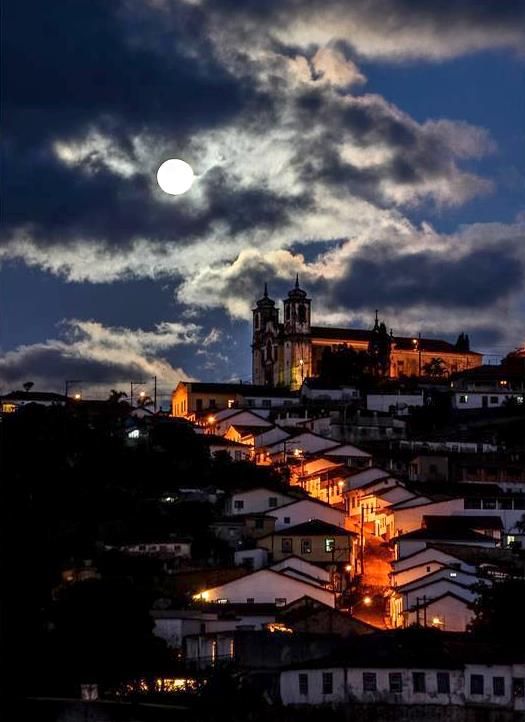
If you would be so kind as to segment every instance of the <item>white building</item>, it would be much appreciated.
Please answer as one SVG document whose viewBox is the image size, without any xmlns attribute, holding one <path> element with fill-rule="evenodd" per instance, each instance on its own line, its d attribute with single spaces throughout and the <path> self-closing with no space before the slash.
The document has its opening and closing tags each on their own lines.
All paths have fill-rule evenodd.
<svg viewBox="0 0 525 722">
<path fill-rule="evenodd" d="M 274 510 L 286 504 L 296 501 L 294 496 L 285 494 L 281 492 L 263 487 L 258 487 L 253 489 L 237 492 L 233 494 L 226 500 L 225 513 L 229 515 L 259 513 L 263 513 Z"/>
<path fill-rule="evenodd" d="M 390 413 L 397 415 L 408 415 L 412 408 L 424 406 L 424 397 L 422 393 L 418 394 L 383 393 L 381 394 L 367 394 L 366 399 L 366 408 L 369 410 Z"/>
<path fill-rule="evenodd" d="M 195 601 L 229 603 L 271 603 L 281 607 L 305 596 L 308 596 L 334 608 L 334 596 L 332 592 L 320 587 L 318 583 L 304 581 L 287 575 L 283 572 L 266 568 L 259 570 L 240 578 L 219 586 L 204 590 L 194 596 Z"/>
<path fill-rule="evenodd" d="M 524 393 L 521 391 L 516 392 L 504 391 L 492 391 L 488 392 L 470 391 L 457 391 L 452 393 L 452 406 L 458 410 L 499 408 L 512 403 L 519 405 L 524 405 Z"/>
<path fill-rule="evenodd" d="M 344 511 L 333 507 L 326 503 L 313 499 L 303 499 L 290 501 L 277 508 L 270 509 L 267 513 L 276 519 L 275 527 L 275 531 L 279 531 L 288 527 L 292 527 L 314 519 L 318 519 L 327 523 L 344 528 L 346 516 Z"/>
</svg>

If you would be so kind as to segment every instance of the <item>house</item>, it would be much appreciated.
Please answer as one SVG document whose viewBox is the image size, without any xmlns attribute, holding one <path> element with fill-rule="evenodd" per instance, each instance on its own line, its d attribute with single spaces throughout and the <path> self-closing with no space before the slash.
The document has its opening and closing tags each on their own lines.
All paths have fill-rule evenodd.
<svg viewBox="0 0 525 722">
<path fill-rule="evenodd" d="M 252 430 L 254 434 L 260 433 L 261 431 L 271 429 L 274 425 L 263 415 L 250 410 L 238 409 L 236 410 L 232 409 L 222 414 L 214 414 L 211 422 L 214 432 L 222 436 L 226 434 L 233 425 L 238 431 L 246 428 Z M 233 435 L 228 437 L 238 442 L 240 440 Z"/>
<path fill-rule="evenodd" d="M 369 634 L 378 630 L 370 625 L 352 616 L 346 611 L 335 609 L 311 598 L 305 597 L 279 609 L 277 613 L 277 620 L 295 632 L 302 632 L 309 633 L 313 632 L 321 634 L 325 633 L 336 634 L 342 638 L 351 638 L 357 635 Z"/>
<path fill-rule="evenodd" d="M 359 390 L 353 386 L 337 385 L 329 384 L 318 378 L 312 377 L 307 377 L 301 386 L 300 393 L 301 398 L 311 402 L 340 402 L 347 403 L 359 400 L 360 396 Z"/>
<path fill-rule="evenodd" d="M 273 531 L 275 526 L 275 518 L 262 512 L 254 512 L 246 514 L 236 514 L 222 517 L 213 521 L 210 525 L 210 529 L 218 539 L 226 542 L 232 548 L 238 550 L 240 545 L 247 540 L 254 540 L 261 536 L 265 536 Z"/>
<path fill-rule="evenodd" d="M 298 402 L 298 395 L 286 390 L 251 384 L 219 383 L 209 383 L 180 381 L 172 394 L 172 415 L 193 418 L 197 418 L 203 414 L 213 414 L 217 410 L 242 407 L 268 409 Z"/>
<path fill-rule="evenodd" d="M 275 509 L 297 499 L 297 490 L 289 494 L 274 489 L 270 489 L 266 487 L 258 487 L 251 489 L 237 492 L 229 496 L 226 501 L 225 513 L 230 515 L 253 513 L 264 513 Z"/>
<path fill-rule="evenodd" d="M 443 481 L 448 481 L 449 477 L 449 463 L 448 456 L 435 455 L 431 454 L 421 454 L 411 460 L 408 467 L 409 477 L 410 481 L 434 482 Z"/>
<path fill-rule="evenodd" d="M 276 571 L 280 571 L 296 578 L 304 578 L 308 581 L 318 584 L 325 587 L 329 585 L 331 581 L 331 576 L 329 571 L 320 566 L 295 555 L 290 555 L 276 563 L 272 564 L 270 568 Z"/>
<path fill-rule="evenodd" d="M 191 552 L 192 538 L 186 537 L 176 537 L 170 536 L 169 538 L 152 541 L 146 541 L 105 548 L 110 549 L 115 549 L 128 555 L 155 557 L 161 559 L 168 559 L 172 558 L 185 559 L 191 558 Z"/>
<path fill-rule="evenodd" d="M 288 453 L 293 453 L 296 449 L 306 456 L 313 454 L 324 453 L 325 449 L 333 448 L 340 445 L 335 440 L 309 431 L 301 431 L 293 430 L 289 438 L 277 442 L 266 447 L 266 452 L 274 462 L 283 461 L 287 458 Z"/>
<path fill-rule="evenodd" d="M 422 527 L 427 529 L 436 530 L 446 529 L 447 530 L 460 530 L 469 529 L 473 531 L 493 538 L 499 543 L 502 539 L 503 524 L 500 516 L 494 515 L 471 515 L 443 516 L 423 515 Z"/>
<path fill-rule="evenodd" d="M 275 518 L 275 531 L 279 531 L 285 529 L 289 529 L 300 524 L 316 519 L 341 528 L 345 528 L 345 512 L 319 500 L 310 498 L 292 500 L 280 507 L 274 508 L 266 512 Z"/>
<path fill-rule="evenodd" d="M 252 456 L 252 450 L 242 443 L 214 434 L 203 434 L 201 437 L 203 443 L 207 446 L 212 457 L 219 453 L 227 453 L 233 461 L 249 461 Z"/>
<path fill-rule="evenodd" d="M 443 566 L 435 571 L 397 586 L 391 593 L 388 600 L 391 627 L 408 626 L 413 623 L 439 627 L 448 631 L 465 631 L 468 624 L 472 620 L 473 613 L 469 606 L 477 597 L 477 592 L 473 590 L 481 581 L 480 577 L 473 573 L 451 567 Z"/>
<path fill-rule="evenodd" d="M 288 665 L 322 657 L 341 644 L 334 634 L 306 633 L 297 633 L 281 624 L 270 624 L 267 629 L 256 631 L 241 629 L 224 632 L 190 635 L 185 638 L 184 662 L 187 666 L 203 669 L 225 665 L 232 667 L 261 671 L 281 668 Z"/>
<path fill-rule="evenodd" d="M 154 621 L 153 633 L 164 640 L 171 649 L 182 650 L 185 638 L 190 635 L 229 631 L 240 628 L 264 629 L 266 624 L 276 621 L 275 605 L 252 605 L 209 605 L 206 610 L 196 609 L 171 610 L 173 609 L 153 609 L 150 613 Z"/>
<path fill-rule="evenodd" d="M 332 567 L 343 568 L 349 576 L 353 567 L 357 534 L 346 530 L 341 527 L 316 519 L 274 532 L 257 540 L 257 546 L 268 550 L 273 561 L 277 562 L 292 554 L 316 564 Z"/>
<path fill-rule="evenodd" d="M 299 665 L 291 665 L 280 673 L 280 695 L 283 705 L 369 705 L 379 719 L 392 716 L 391 705 L 417 705 L 415 719 L 425 719 L 438 713 L 436 705 L 444 708 L 472 706 L 523 712 L 525 708 L 525 666 L 523 658 L 513 657 L 506 650 L 480 649 L 463 635 L 422 628 L 377 633 L 354 638 L 351 644 L 323 659 L 318 659 Z M 443 709 L 442 718 L 448 717 L 447 710 Z"/>
<path fill-rule="evenodd" d="M 398 392 L 396 393 L 388 393 L 372 394 L 370 393 L 366 395 L 366 406 L 367 410 L 385 412 L 396 415 L 408 415 L 413 408 L 424 406 L 424 397 L 423 393 L 413 393 L 411 394 Z"/>
<path fill-rule="evenodd" d="M 272 603 L 278 606 L 283 606 L 304 596 L 308 596 L 318 600 L 330 606 L 335 606 L 333 593 L 321 587 L 318 582 L 310 582 L 290 576 L 281 571 L 266 568 L 258 570 L 239 578 L 221 585 L 204 589 L 194 595 L 194 600 L 204 602 L 237 603 Z"/>
<path fill-rule="evenodd" d="M 416 552 L 426 548 L 427 546 L 442 543 L 450 545 L 456 545 L 456 544 L 480 547 L 494 548 L 496 544 L 495 540 L 486 535 L 475 532 L 470 529 L 458 529 L 453 526 L 449 529 L 430 529 L 420 528 L 393 538 L 391 542 L 394 547 L 395 558 L 396 560 L 413 555 Z"/>
<path fill-rule="evenodd" d="M 452 392 L 452 407 L 458 411 L 462 411 L 474 409 L 496 409 L 512 405 L 523 406 L 525 397 L 525 391 L 519 391 L 499 390 L 489 392 L 467 391 Z"/>
</svg>

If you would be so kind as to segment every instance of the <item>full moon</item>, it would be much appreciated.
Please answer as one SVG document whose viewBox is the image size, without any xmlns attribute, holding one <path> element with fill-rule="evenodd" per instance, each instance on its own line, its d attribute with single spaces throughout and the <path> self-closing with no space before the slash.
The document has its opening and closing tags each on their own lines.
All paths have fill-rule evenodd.
<svg viewBox="0 0 525 722">
<path fill-rule="evenodd" d="M 161 164 L 157 173 L 157 180 L 160 187 L 164 192 L 173 195 L 181 195 L 188 191 L 192 186 L 194 179 L 194 175 L 193 170 L 189 164 L 182 160 L 178 159 L 170 159 Z"/>
</svg>

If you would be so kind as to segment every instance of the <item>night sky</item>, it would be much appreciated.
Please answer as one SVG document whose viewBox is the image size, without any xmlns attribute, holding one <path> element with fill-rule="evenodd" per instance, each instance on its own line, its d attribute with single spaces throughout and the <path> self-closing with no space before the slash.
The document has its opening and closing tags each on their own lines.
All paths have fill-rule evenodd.
<svg viewBox="0 0 525 722">
<path fill-rule="evenodd" d="M 157 374 L 164 395 L 183 377 L 213 380 L 250 379 L 250 309 L 268 280 L 270 295 L 279 300 L 289 290 L 297 273 L 312 299 L 315 324 L 369 327 L 376 307 L 394 333 L 421 334 L 454 340 L 461 330 L 470 333 L 472 345 L 493 360 L 525 342 L 525 2 L 518 0 L 166 0 L 12 0 L 3 11 L 2 93 L 3 97 L 0 394 L 33 380 L 37 390 L 63 390 L 65 379 L 81 379 L 83 390 L 100 395 Z M 167 196 L 156 184 L 156 169 L 169 157 L 190 162 L 198 178 L 184 196 Z"/>
</svg>

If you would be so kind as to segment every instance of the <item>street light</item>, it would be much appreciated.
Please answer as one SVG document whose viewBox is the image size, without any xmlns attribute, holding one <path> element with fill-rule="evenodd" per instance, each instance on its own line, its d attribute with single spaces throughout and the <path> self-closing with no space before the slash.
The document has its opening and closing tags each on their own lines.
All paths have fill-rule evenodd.
<svg viewBox="0 0 525 722">
<path fill-rule="evenodd" d="M 69 380 L 65 380 L 65 395 L 66 401 L 67 403 L 69 391 L 69 387 L 74 384 L 80 384 L 84 381 L 77 379 L 67 379 Z M 74 396 L 74 400 L 79 400 L 82 396 L 78 393 L 77 392 Z"/>
<path fill-rule="evenodd" d="M 130 407 L 133 408 L 133 390 L 134 386 L 141 385 L 145 385 L 146 381 L 131 381 L 130 384 Z"/>
<path fill-rule="evenodd" d="M 418 351 L 418 376 L 421 377 L 421 333 L 418 333 L 418 337 L 413 339 L 412 340 L 413 345 L 414 347 L 414 351 Z"/>
</svg>

